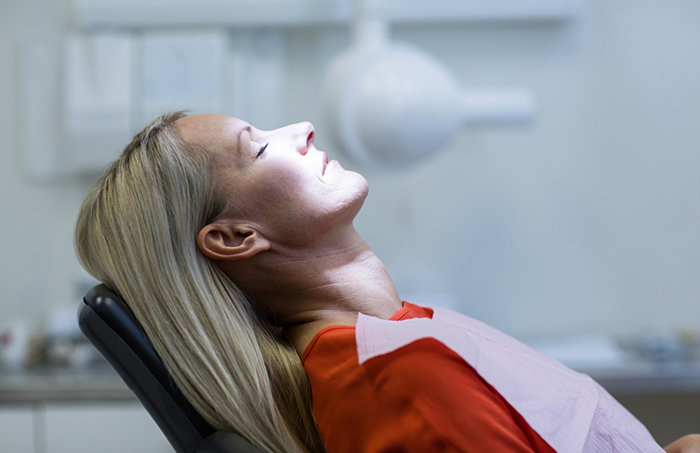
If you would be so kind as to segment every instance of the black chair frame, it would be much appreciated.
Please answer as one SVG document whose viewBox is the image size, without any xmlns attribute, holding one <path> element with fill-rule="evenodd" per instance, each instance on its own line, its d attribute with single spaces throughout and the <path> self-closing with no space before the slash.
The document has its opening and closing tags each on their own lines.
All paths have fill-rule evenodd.
<svg viewBox="0 0 700 453">
<path fill-rule="evenodd" d="M 147 410 L 177 453 L 263 453 L 237 434 L 214 430 L 189 403 L 177 386 L 131 311 L 119 295 L 105 285 L 101 284 L 92 288 L 85 296 L 78 314 L 80 328 L 84 334 L 113 367 Z"/>
</svg>

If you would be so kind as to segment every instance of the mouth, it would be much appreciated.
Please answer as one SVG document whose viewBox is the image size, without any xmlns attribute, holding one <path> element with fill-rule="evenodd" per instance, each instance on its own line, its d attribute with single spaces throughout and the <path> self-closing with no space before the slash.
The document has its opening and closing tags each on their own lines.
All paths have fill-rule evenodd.
<svg viewBox="0 0 700 453">
<path fill-rule="evenodd" d="M 326 170 L 327 164 L 327 155 L 324 151 L 322 154 L 323 160 L 322 175 L 324 175 Z"/>
</svg>

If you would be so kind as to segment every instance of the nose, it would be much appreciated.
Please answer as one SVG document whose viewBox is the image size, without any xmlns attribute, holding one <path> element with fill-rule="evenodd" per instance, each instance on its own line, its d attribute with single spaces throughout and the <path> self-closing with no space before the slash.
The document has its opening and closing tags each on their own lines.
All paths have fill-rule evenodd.
<svg viewBox="0 0 700 453">
<path fill-rule="evenodd" d="M 315 130 L 313 126 L 310 122 L 302 122 L 294 125 L 293 126 L 295 130 L 295 135 L 294 139 L 296 148 L 300 154 L 305 155 L 313 144 L 315 136 Z"/>
</svg>

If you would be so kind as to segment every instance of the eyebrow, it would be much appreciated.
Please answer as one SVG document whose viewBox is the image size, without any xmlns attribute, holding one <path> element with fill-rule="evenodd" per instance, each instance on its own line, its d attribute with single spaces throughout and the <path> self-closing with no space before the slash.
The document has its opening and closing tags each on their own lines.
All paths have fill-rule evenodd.
<svg viewBox="0 0 700 453">
<path fill-rule="evenodd" d="M 239 157 L 241 154 L 242 156 L 241 138 L 242 132 L 246 131 L 250 134 L 252 133 L 252 129 L 250 125 L 248 125 L 240 130 L 237 135 L 238 143 L 238 147 L 237 145 Z"/>
</svg>

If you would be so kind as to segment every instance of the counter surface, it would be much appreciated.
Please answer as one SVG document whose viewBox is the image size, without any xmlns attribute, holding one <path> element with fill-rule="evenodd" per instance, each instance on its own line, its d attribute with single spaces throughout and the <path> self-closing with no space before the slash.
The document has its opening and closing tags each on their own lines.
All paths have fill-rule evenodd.
<svg viewBox="0 0 700 453">
<path fill-rule="evenodd" d="M 0 404 L 30 404 L 63 401 L 114 401 L 135 400 L 134 394 L 112 368 L 106 365 L 83 369 L 71 369 L 46 367 L 17 370 L 0 369 Z"/>
<path fill-rule="evenodd" d="M 106 364 L 81 370 L 47 367 L 22 370 L 9 370 L 0 368 L 0 404 L 28 404 L 63 401 L 118 401 L 135 400 L 135 396 L 113 369 Z M 590 375 L 613 395 L 644 395 L 678 393 L 700 393 L 700 362 L 683 362 L 659 364 L 644 362 L 637 362 L 618 367 L 578 370 Z"/>
<path fill-rule="evenodd" d="M 677 393 L 700 393 L 700 362 L 674 362 L 662 363 L 640 362 L 631 362 L 618 367 L 578 370 L 589 375 L 613 395 L 643 395 Z"/>
</svg>

